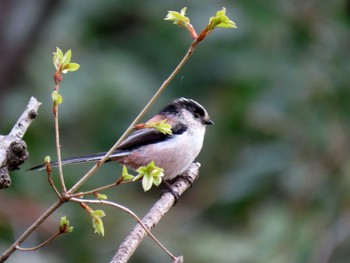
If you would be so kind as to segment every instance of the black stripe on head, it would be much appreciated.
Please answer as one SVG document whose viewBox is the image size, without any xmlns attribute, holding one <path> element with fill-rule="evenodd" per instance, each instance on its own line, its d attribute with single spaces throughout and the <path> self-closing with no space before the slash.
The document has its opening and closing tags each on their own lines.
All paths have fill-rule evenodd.
<svg viewBox="0 0 350 263">
<path fill-rule="evenodd" d="M 193 100 L 184 98 L 180 98 L 173 101 L 168 105 L 164 108 L 162 110 L 160 113 L 169 113 L 171 114 L 178 115 L 181 110 L 181 109 L 185 108 L 193 114 L 202 117 L 206 117 L 207 113 L 203 106 L 200 105 L 200 104 Z"/>
<path fill-rule="evenodd" d="M 173 102 L 169 104 L 160 111 L 160 114 L 169 114 L 178 115 L 180 113 L 180 109 L 179 105 Z"/>
</svg>

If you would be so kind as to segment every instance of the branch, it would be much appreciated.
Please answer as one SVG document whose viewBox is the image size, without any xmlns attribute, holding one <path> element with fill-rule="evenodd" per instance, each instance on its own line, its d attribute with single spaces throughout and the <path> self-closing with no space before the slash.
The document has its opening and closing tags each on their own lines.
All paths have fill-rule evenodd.
<svg viewBox="0 0 350 263">
<path fill-rule="evenodd" d="M 19 247 L 21 246 L 16 246 L 16 249 L 22 251 L 32 251 L 37 250 L 43 247 L 49 243 L 57 237 L 63 233 L 61 231 L 57 231 L 56 233 L 46 240 L 40 244 L 34 247 L 27 248 Z"/>
<path fill-rule="evenodd" d="M 10 187 L 11 183 L 11 179 L 9 175 L 9 171 L 15 170 L 19 169 L 19 167 L 28 157 L 28 153 L 26 143 L 22 139 L 25 133 L 29 126 L 36 117 L 37 115 L 38 109 L 41 103 L 37 101 L 34 97 L 31 97 L 26 108 L 10 132 L 7 136 L 0 136 L 0 189 Z"/>
<path fill-rule="evenodd" d="M 137 224 L 124 241 L 119 247 L 117 251 L 112 259 L 109 263 L 126 263 L 139 245 L 147 233 L 140 224 Z M 142 219 L 142 223 L 150 230 L 157 225 L 162 218 L 171 208 L 175 203 L 175 197 L 169 192 L 165 192 L 161 197 L 153 206 L 150 210 L 148 214 Z M 187 178 L 185 179 L 183 176 L 178 178 L 172 185 L 174 192 L 181 196 L 187 189 L 191 187 L 191 183 L 199 177 L 199 173 L 198 172 L 200 165 L 199 163 L 192 163 L 188 169 L 183 175 Z M 174 262 L 183 262 L 182 257 L 178 257 Z"/>
</svg>

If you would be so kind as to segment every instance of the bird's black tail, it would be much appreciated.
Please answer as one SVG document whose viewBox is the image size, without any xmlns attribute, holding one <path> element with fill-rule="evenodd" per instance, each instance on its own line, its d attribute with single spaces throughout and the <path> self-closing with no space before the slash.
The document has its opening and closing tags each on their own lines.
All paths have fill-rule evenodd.
<svg viewBox="0 0 350 263">
<path fill-rule="evenodd" d="M 105 156 L 106 152 L 101 152 L 103 153 L 99 153 L 91 155 L 85 156 L 68 158 L 61 161 L 62 165 L 70 165 L 83 163 L 92 162 L 96 162 L 100 160 Z M 129 154 L 128 152 L 122 151 L 117 151 L 112 154 L 109 157 L 105 162 L 107 162 L 111 161 L 115 158 L 124 156 Z M 28 171 L 38 170 L 42 170 L 46 168 L 46 164 L 42 164 L 29 168 Z M 57 167 L 59 162 L 55 161 L 54 162 L 50 162 L 50 167 Z"/>
</svg>

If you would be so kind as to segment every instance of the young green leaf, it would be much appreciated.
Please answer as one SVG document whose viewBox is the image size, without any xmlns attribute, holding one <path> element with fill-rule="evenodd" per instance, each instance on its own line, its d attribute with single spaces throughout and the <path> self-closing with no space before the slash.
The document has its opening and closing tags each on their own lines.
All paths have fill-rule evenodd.
<svg viewBox="0 0 350 263">
<path fill-rule="evenodd" d="M 51 159 L 50 160 L 50 156 L 45 156 L 44 161 L 44 163 L 50 163 Z"/>
<path fill-rule="evenodd" d="M 98 200 L 106 200 L 107 199 L 107 195 L 98 193 L 96 193 L 96 196 Z"/>
<path fill-rule="evenodd" d="M 54 105 L 56 105 L 56 106 L 62 103 L 63 101 L 62 97 L 58 92 L 57 90 L 53 91 L 52 96 L 52 97 Z"/>
<path fill-rule="evenodd" d="M 164 175 L 164 170 L 162 168 L 156 167 L 151 171 L 151 174 L 154 180 L 153 181 L 154 185 L 159 186 L 162 180 L 162 178 Z"/>
<path fill-rule="evenodd" d="M 124 181 L 133 180 L 134 178 L 134 176 L 128 173 L 127 167 L 124 165 L 123 164 L 122 173 L 122 180 Z"/>
<path fill-rule="evenodd" d="M 145 174 L 142 180 L 142 186 L 145 192 L 146 191 L 147 191 L 151 189 L 153 182 L 154 181 L 152 175 L 148 174 Z"/>
<path fill-rule="evenodd" d="M 62 63 L 63 57 L 63 53 L 57 46 L 56 51 L 57 52 L 53 52 L 53 63 L 56 69 L 56 70 L 60 70 L 59 69 Z"/>
<path fill-rule="evenodd" d="M 64 74 L 70 71 L 71 72 L 75 71 L 79 69 L 80 65 L 76 63 L 71 63 L 72 52 L 70 49 L 64 54 L 57 46 L 56 52 L 53 53 L 53 63 L 57 71 L 64 73 Z"/>
<path fill-rule="evenodd" d="M 66 225 L 70 223 L 69 222 L 66 217 L 66 216 L 62 217 L 61 216 L 60 224 L 60 228 L 62 228 Z"/>
<path fill-rule="evenodd" d="M 188 7 L 185 7 L 181 9 L 180 13 L 175 11 L 168 11 L 168 13 L 166 17 L 165 16 L 165 20 L 173 21 L 173 23 L 178 25 L 180 26 L 187 27 L 190 23 L 190 19 L 187 17 L 185 15 L 187 8 Z"/>
<path fill-rule="evenodd" d="M 224 7 L 222 10 L 218 11 L 214 17 L 210 17 L 208 26 L 207 27 L 208 31 L 210 31 L 217 27 L 226 28 L 237 28 L 235 22 L 231 21 L 226 15 L 226 10 Z"/>
<path fill-rule="evenodd" d="M 157 122 L 147 122 L 145 125 L 146 128 L 152 128 L 156 129 L 160 132 L 164 134 L 167 134 L 172 135 L 172 128 L 170 124 L 166 123 L 167 119 L 162 120 Z"/>
<path fill-rule="evenodd" d="M 91 212 L 91 214 L 92 216 L 103 217 L 105 216 L 105 214 L 103 210 L 95 210 Z"/>
<path fill-rule="evenodd" d="M 72 54 L 71 49 L 69 49 L 64 55 L 62 59 L 62 64 L 65 65 L 69 64 L 70 63 Z"/>
<path fill-rule="evenodd" d="M 164 175 L 164 169 L 156 166 L 153 161 L 146 166 L 142 166 L 137 169 L 138 175 L 133 179 L 136 180 L 142 178 L 142 186 L 144 190 L 145 191 L 149 191 L 153 184 L 157 186 L 159 186 L 161 182 Z"/>
<path fill-rule="evenodd" d="M 69 222 L 66 217 L 66 216 L 62 217 L 61 218 L 59 228 L 60 232 L 63 233 L 68 233 L 73 231 L 73 226 L 69 226 Z"/>
<path fill-rule="evenodd" d="M 68 71 L 72 72 L 77 71 L 80 67 L 80 65 L 76 63 L 70 63 L 66 65 L 65 65 L 62 70 L 62 73 L 67 73 Z"/>
<path fill-rule="evenodd" d="M 99 217 L 93 217 L 92 221 L 94 230 L 95 230 L 94 233 L 98 233 L 99 235 L 104 236 L 104 227 L 102 219 Z"/>
<path fill-rule="evenodd" d="M 104 211 L 100 210 L 93 210 L 95 211 L 91 211 L 90 216 L 91 214 L 93 227 L 95 231 L 95 232 L 102 236 L 104 236 L 104 229 L 103 222 L 101 218 L 102 217 L 106 216 L 105 215 Z"/>
</svg>

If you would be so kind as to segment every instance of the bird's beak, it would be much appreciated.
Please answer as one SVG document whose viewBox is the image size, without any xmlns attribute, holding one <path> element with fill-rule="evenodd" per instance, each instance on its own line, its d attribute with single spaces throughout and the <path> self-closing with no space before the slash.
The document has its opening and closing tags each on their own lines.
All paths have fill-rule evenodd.
<svg viewBox="0 0 350 263">
<path fill-rule="evenodd" d="M 213 125 L 214 123 L 211 119 L 207 118 L 209 119 L 204 119 L 204 124 L 207 125 Z"/>
</svg>

